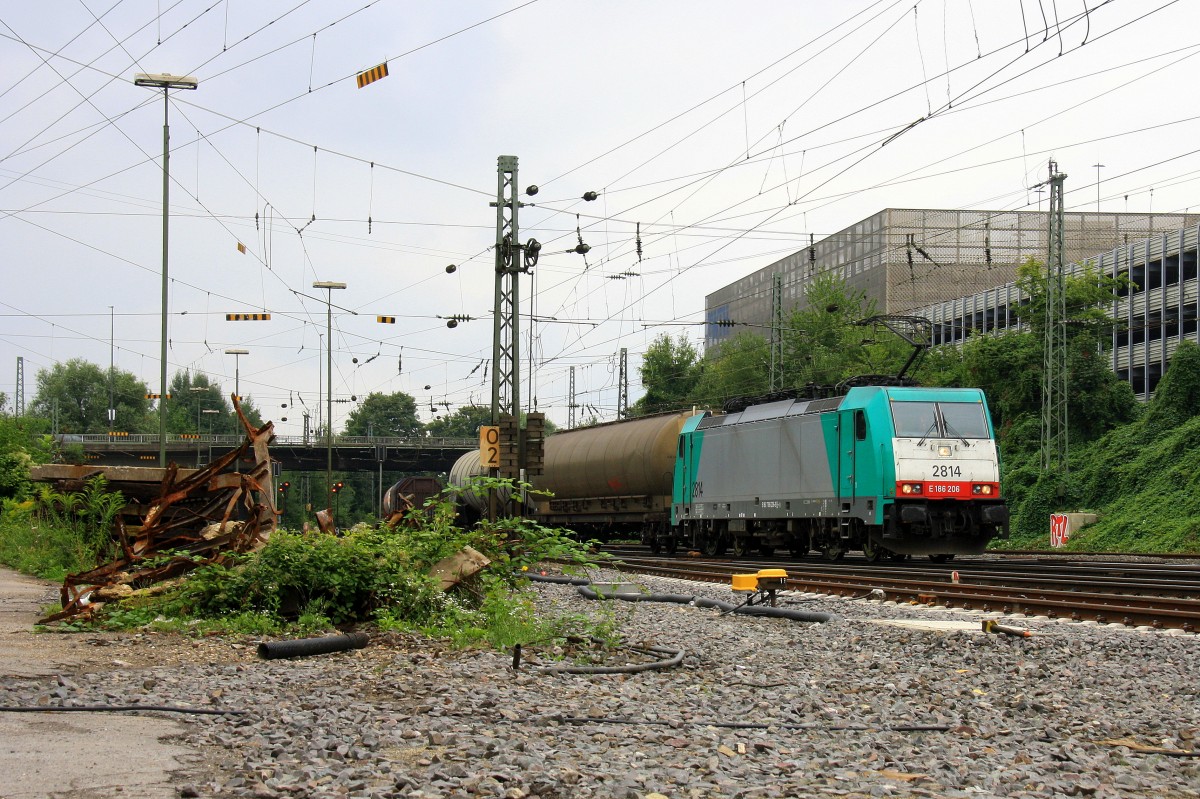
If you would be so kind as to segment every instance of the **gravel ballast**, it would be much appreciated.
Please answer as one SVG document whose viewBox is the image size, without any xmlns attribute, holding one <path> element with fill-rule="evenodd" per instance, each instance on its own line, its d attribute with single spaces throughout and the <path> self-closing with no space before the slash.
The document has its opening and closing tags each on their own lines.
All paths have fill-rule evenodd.
<svg viewBox="0 0 1200 799">
<path fill-rule="evenodd" d="M 784 593 L 780 606 L 836 615 L 825 624 L 733 615 L 682 604 L 585 600 L 572 585 L 534 584 L 542 611 L 614 620 L 628 643 L 685 650 L 682 667 L 628 674 L 562 674 L 542 670 L 557 663 L 554 652 L 528 646 L 516 671 L 511 653 L 448 650 L 428 640 L 382 633 L 365 649 L 292 660 L 257 660 L 254 645 L 209 639 L 195 643 L 148 634 L 114 642 L 112 668 L 52 678 L 10 679 L 0 686 L 0 704 L 8 706 L 95 705 L 165 705 L 241 711 L 234 716 L 178 715 L 187 730 L 179 742 L 202 752 L 205 765 L 177 777 L 179 796 L 448 797 L 675 799 L 823 796 L 1022 797 L 1200 797 L 1200 679 L 1200 637 L 1008 616 L 1005 623 L 1033 631 L 1030 638 L 982 633 L 979 614 Z M 637 581 L 654 593 L 697 595 L 739 602 L 727 586 L 642 577 Z M 164 651 L 174 646 L 183 656 L 121 660 L 123 651 Z M 608 657 L 607 667 L 656 659 L 633 653 Z M 594 577 L 628 582 L 629 576 L 608 574 Z"/>
</svg>

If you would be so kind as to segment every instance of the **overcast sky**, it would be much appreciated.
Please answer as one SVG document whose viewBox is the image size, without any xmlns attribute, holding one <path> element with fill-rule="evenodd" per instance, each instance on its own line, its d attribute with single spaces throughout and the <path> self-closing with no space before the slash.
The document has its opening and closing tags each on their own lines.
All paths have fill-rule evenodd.
<svg viewBox="0 0 1200 799">
<path fill-rule="evenodd" d="M 135 72 L 194 75 L 200 88 L 170 94 L 170 372 L 200 369 L 233 391 L 235 359 L 223 350 L 242 347 L 240 384 L 284 434 L 300 432 L 304 405 L 316 413 L 327 308 L 314 280 L 347 282 L 333 299 L 334 427 L 340 428 L 355 396 L 400 390 L 416 396 L 427 421 L 431 405 L 489 402 L 497 155 L 520 157 L 519 187 L 541 187 L 520 213 L 520 238 L 543 242 L 542 259 L 520 292 L 534 299 L 533 386 L 520 389 L 561 425 L 567 421 L 568 369 L 575 366 L 578 402 L 615 418 L 618 351 L 628 348 L 633 401 L 641 352 L 663 331 L 700 340 L 705 294 L 886 207 L 1036 209 L 1050 157 L 1067 173 L 1067 210 L 1162 211 L 1200 207 L 1200 113 L 1193 102 L 1200 72 L 1200 2 L 1189 0 L 871 0 L 765 2 L 517 0 L 446 3 L 408 0 L 63 0 L 3 5 L 0 26 L 0 392 L 14 396 L 17 356 L 24 357 L 26 402 L 33 400 L 37 371 L 76 357 L 132 372 L 158 391 L 160 332 L 163 92 L 133 85 Z M 359 89 L 354 74 L 386 61 L 390 76 Z M 233 312 L 273 314 L 269 322 L 226 322 Z M 570 252 L 580 238 L 592 248 L 586 257 Z M 528 324 L 523 322 L 522 358 L 528 363 Z M 451 314 L 473 318 L 448 330 Z"/>
</svg>

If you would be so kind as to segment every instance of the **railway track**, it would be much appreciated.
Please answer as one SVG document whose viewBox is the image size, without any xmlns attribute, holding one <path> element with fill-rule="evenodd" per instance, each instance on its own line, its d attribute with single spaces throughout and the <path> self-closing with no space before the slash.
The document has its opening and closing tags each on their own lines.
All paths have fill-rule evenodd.
<svg viewBox="0 0 1200 799">
<path fill-rule="evenodd" d="M 615 567 L 626 571 L 727 584 L 734 573 L 751 573 L 765 567 L 788 570 L 787 589 L 849 597 L 863 596 L 878 588 L 890 599 L 917 604 L 1063 619 L 1197 632 L 1200 628 L 1200 564 L 1009 559 L 984 558 L 964 560 L 950 564 L 933 564 L 914 561 L 880 564 L 850 561 L 830 563 L 798 560 L 715 560 L 686 557 L 663 558 L 650 556 L 633 548 L 608 549 L 616 560 Z"/>
</svg>

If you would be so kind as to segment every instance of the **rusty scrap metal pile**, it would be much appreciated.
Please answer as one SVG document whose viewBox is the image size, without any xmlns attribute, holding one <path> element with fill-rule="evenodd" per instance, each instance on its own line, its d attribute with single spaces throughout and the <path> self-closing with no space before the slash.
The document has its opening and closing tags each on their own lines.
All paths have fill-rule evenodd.
<svg viewBox="0 0 1200 799">
<path fill-rule="evenodd" d="M 271 421 L 257 429 L 248 422 L 234 398 L 235 409 L 248 435 L 240 447 L 221 456 L 202 469 L 181 476 L 174 462 L 163 471 L 159 491 L 145 502 L 131 501 L 115 521 L 115 535 L 121 553 L 109 562 L 88 571 L 67 576 L 60 592 L 63 610 L 41 619 L 44 623 L 92 613 L 106 601 L 117 600 L 183 574 L 199 566 L 228 562 L 231 553 L 245 553 L 262 547 L 276 528 L 278 517 L 268 445 L 274 434 Z M 71 483 L 106 471 L 103 467 L 76 467 Z M 255 465 L 247 471 L 225 471 L 252 450 Z"/>
</svg>

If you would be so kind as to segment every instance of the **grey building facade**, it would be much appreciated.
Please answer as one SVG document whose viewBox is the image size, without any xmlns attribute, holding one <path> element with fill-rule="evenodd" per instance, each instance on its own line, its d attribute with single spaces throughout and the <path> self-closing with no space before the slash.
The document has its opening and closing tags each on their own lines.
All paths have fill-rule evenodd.
<svg viewBox="0 0 1200 799">
<path fill-rule="evenodd" d="M 706 296 L 705 350 L 711 351 L 737 330 L 717 323 L 723 321 L 770 327 L 774 276 L 781 275 L 783 312 L 805 306 L 808 286 L 817 276 L 830 273 L 843 277 L 851 288 L 861 290 L 883 313 L 913 313 L 932 305 L 997 290 L 1013 281 L 1019 264 L 1029 258 L 1046 261 L 1048 214 L 1034 211 L 996 211 L 885 209 Z M 1078 262 L 1105 251 L 1160 236 L 1164 232 L 1200 224 L 1200 214 L 1148 214 L 1073 212 L 1065 214 L 1066 262 Z"/>
<path fill-rule="evenodd" d="M 1112 334 L 1111 367 L 1119 377 L 1130 383 L 1140 400 L 1151 396 L 1181 340 L 1200 342 L 1200 279 L 1198 275 L 1198 245 L 1200 227 L 1193 223 L 1190 227 L 1164 232 L 1110 249 L 1070 265 L 1071 271 L 1079 271 L 1086 265 L 1110 277 L 1128 276 L 1134 287 L 1114 298 L 1110 313 L 1117 322 Z M 1019 327 L 1016 310 L 1025 298 L 1013 283 L 916 309 L 915 313 L 933 321 L 933 344 L 960 343 L 973 333 L 982 333 Z"/>
</svg>

